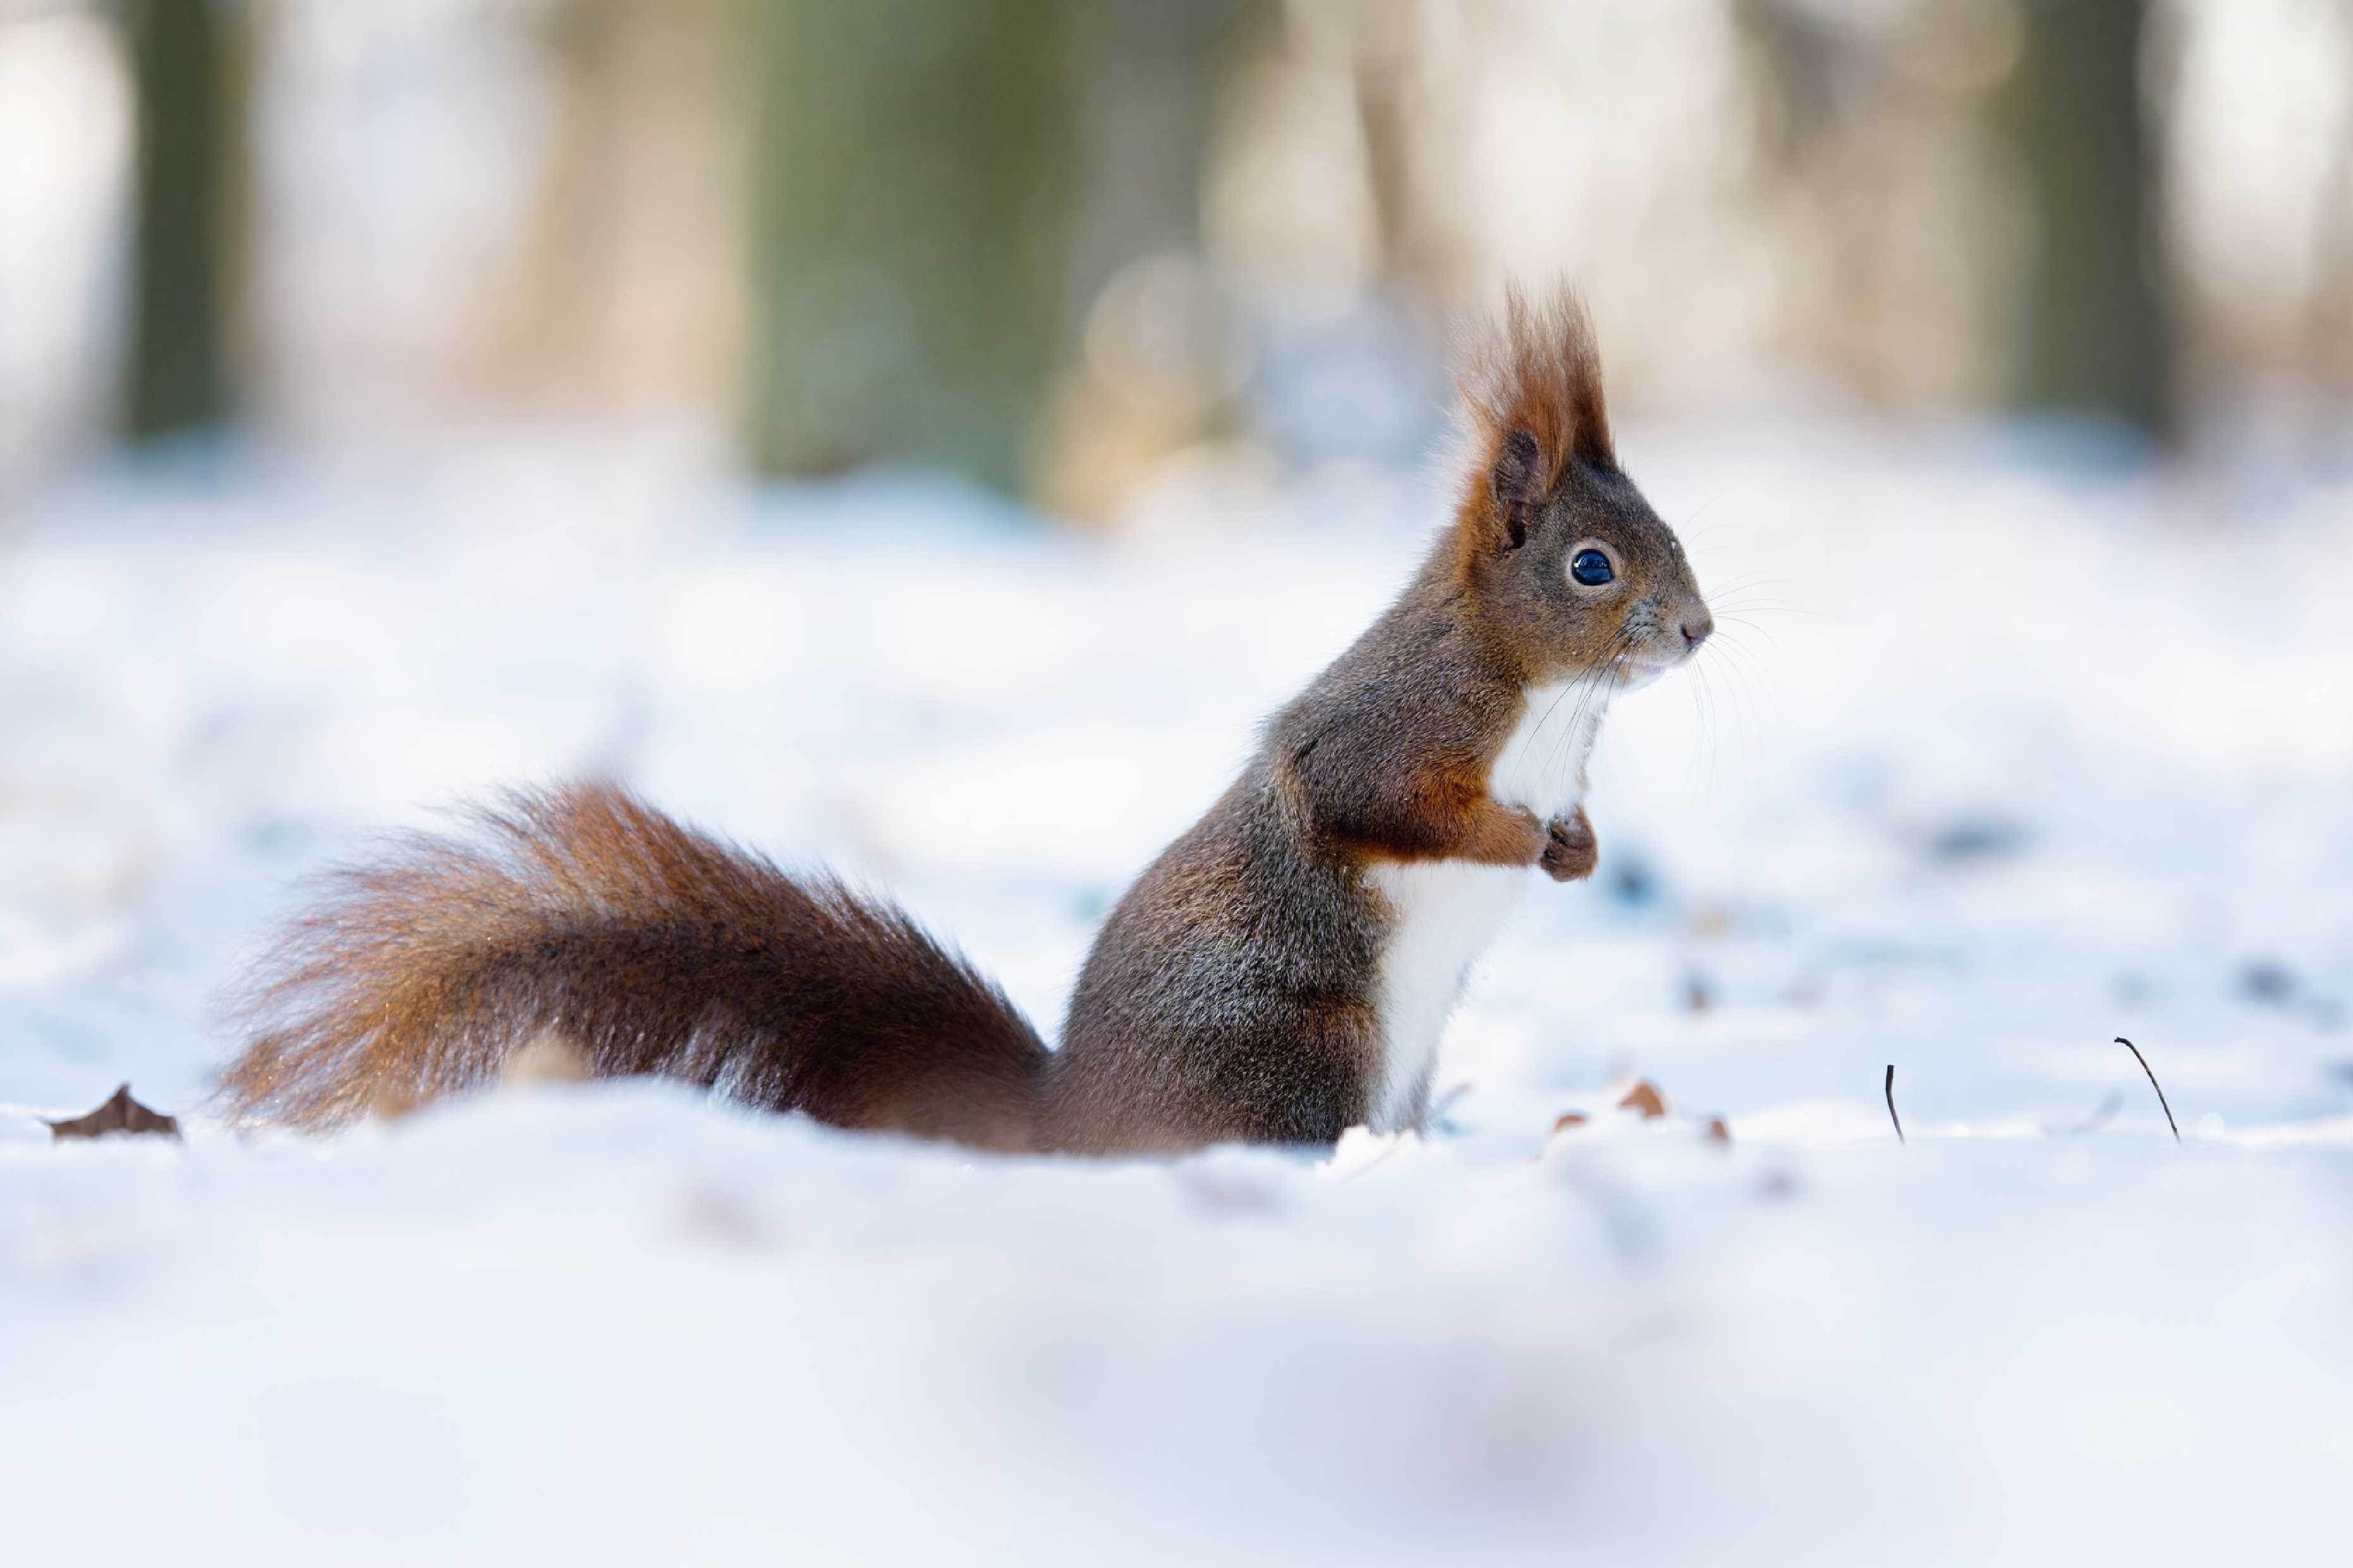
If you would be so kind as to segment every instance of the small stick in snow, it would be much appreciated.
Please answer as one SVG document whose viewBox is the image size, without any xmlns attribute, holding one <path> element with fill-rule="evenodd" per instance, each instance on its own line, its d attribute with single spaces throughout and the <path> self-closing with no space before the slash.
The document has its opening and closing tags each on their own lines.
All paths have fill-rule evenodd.
<svg viewBox="0 0 2353 1568">
<path fill-rule="evenodd" d="M 1893 1097 L 1893 1084 L 1894 1074 L 1894 1065 L 1891 1063 L 1886 1066 L 1884 1080 L 1884 1093 L 1891 1118 L 1900 1143 L 1909 1142 L 1904 1132 Z"/>
<path fill-rule="evenodd" d="M 2122 1037 L 2116 1037 L 2116 1043 L 2125 1045 L 2139 1063 L 2156 1092 L 2177 1144 L 2181 1142 L 2179 1131 L 2161 1087 L 2143 1055 L 2130 1040 Z"/>
</svg>

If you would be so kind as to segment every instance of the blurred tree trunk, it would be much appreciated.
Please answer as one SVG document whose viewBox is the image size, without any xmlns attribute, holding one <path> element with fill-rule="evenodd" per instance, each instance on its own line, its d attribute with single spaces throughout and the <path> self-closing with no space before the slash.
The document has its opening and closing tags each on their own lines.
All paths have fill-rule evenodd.
<svg viewBox="0 0 2353 1568">
<path fill-rule="evenodd" d="M 1790 271 L 1782 310 L 1806 352 L 1867 399 L 1884 406 L 1979 405 L 2000 396 L 2015 375 L 2016 349 L 2006 334 L 2015 303 L 2005 232 L 2016 220 L 2008 162 L 1985 155 L 1998 129 L 1988 108 L 2018 68 L 2023 26 L 2007 0 L 1931 0 L 1907 6 L 1824 7 L 1815 0 L 1736 0 L 1757 123 L 1757 195 L 1801 265 Z"/>
<path fill-rule="evenodd" d="M 1211 144 L 1219 90 L 1236 51 L 1236 35 L 1265 0 L 1089 0 L 1078 30 L 1082 79 L 1075 96 L 1076 121 L 1082 130 L 1073 185 L 1071 258 L 1066 281 L 1066 320 L 1074 326 L 1119 268 L 1154 252 L 1192 252 L 1199 248 L 1202 182 Z"/>
<path fill-rule="evenodd" d="M 1395 299 L 1463 301 L 1470 298 L 1464 283 L 1479 272 L 1475 259 L 1461 254 L 1458 237 L 1430 222 L 1416 155 L 1419 132 L 1415 111 L 1429 85 L 1417 75 L 1422 66 L 1419 27 L 1423 7 L 1393 0 L 1361 5 L 1354 11 L 1354 87 L 1384 279 Z"/>
<path fill-rule="evenodd" d="M 2326 163 L 2314 236 L 2315 256 L 2306 337 L 2317 362 L 2312 373 L 2321 387 L 2342 397 L 2353 392 L 2353 135 L 2340 134 L 2336 140 L 2337 152 Z M 2337 31 L 2341 80 L 2353 84 L 2353 5 L 2346 5 Z"/>
<path fill-rule="evenodd" d="M 121 419 L 125 437 L 139 443 L 214 426 L 227 417 L 232 398 L 226 348 L 227 295 L 246 140 L 238 7 L 230 0 L 121 0 L 135 80 L 137 132 L 134 258 Z"/>
<path fill-rule="evenodd" d="M 1040 504 L 1069 519 L 1110 522 L 1139 480 L 1176 451 L 1202 439 L 1224 415 L 1230 323 L 1203 250 L 1202 195 L 1225 83 L 1249 26 L 1271 21 L 1271 0 L 1090 0 L 1079 29 L 1082 66 L 1075 116 L 1079 131 L 1060 325 L 1064 358 L 1057 371 L 1036 489 Z"/>
<path fill-rule="evenodd" d="M 744 391 L 746 199 L 751 190 L 743 167 L 752 142 L 744 92 L 753 75 L 741 41 L 748 0 L 545 0 L 521 16 L 545 68 L 550 106 L 543 158 L 517 262 L 506 279 L 484 371 L 492 385 L 526 393 L 551 389 L 618 407 L 728 409 L 738 421 Z"/>
<path fill-rule="evenodd" d="M 1052 358 L 1065 261 L 1075 79 L 1071 0 L 778 0 L 764 7 L 763 103 L 756 188 L 753 440 L 757 463 L 770 473 L 824 471 L 879 459 L 937 463 L 1010 493 L 1025 487 Z"/>
<path fill-rule="evenodd" d="M 2035 247 L 2027 290 L 2019 395 L 2025 406 L 2106 416 L 2163 441 L 2176 436 L 2172 343 L 2156 269 L 2159 192 L 2140 72 L 2147 6 L 2140 0 L 2025 0 L 2025 45 L 2014 111 L 2024 158 Z"/>
<path fill-rule="evenodd" d="M 511 303 L 503 313 L 498 373 L 527 382 L 537 375 L 575 384 L 595 376 L 610 271 L 614 168 L 622 156 L 618 140 L 634 129 L 624 124 L 620 57 L 626 45 L 625 0 L 554 0 L 532 16 L 552 81 L 546 164 L 530 218 Z"/>
</svg>

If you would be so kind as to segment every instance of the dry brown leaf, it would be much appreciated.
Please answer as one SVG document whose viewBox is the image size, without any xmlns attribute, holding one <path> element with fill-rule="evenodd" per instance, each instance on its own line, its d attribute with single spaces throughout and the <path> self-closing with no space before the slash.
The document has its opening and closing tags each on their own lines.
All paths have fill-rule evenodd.
<svg viewBox="0 0 2353 1568">
<path fill-rule="evenodd" d="M 1618 1103 L 1619 1110 L 1636 1110 L 1645 1120 L 1661 1119 L 1668 1114 L 1666 1102 L 1658 1089 L 1647 1079 L 1636 1081 Z"/>
<path fill-rule="evenodd" d="M 1732 1141 L 1727 1121 L 1720 1116 L 1707 1119 L 1704 1125 L 1704 1134 L 1709 1142 L 1728 1146 Z"/>
<path fill-rule="evenodd" d="M 92 1139 L 111 1134 L 181 1137 L 175 1118 L 153 1110 L 133 1099 L 125 1081 L 105 1103 L 84 1116 L 48 1123 L 54 1141 Z"/>
<path fill-rule="evenodd" d="M 1590 1120 L 1585 1112 L 1573 1110 L 1563 1113 L 1556 1118 L 1552 1129 L 1552 1133 L 1556 1135 L 1562 1131 L 1585 1125 Z"/>
</svg>

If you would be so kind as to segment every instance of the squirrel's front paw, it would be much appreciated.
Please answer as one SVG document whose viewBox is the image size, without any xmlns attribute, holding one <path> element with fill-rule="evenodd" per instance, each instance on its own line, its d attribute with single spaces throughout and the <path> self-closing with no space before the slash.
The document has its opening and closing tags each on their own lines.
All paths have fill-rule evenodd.
<svg viewBox="0 0 2353 1568">
<path fill-rule="evenodd" d="M 1598 862 L 1598 842 L 1592 826 L 1581 805 L 1569 816 L 1554 818 L 1549 824 L 1546 843 L 1540 860 L 1543 869 L 1556 880 L 1567 882 L 1590 878 Z"/>
</svg>

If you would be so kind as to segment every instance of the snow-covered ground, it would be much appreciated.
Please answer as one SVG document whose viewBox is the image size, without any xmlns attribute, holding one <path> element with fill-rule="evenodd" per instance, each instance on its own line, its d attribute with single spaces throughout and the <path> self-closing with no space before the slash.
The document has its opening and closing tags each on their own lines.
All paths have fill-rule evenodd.
<svg viewBox="0 0 2353 1568">
<path fill-rule="evenodd" d="M 2353 1428 L 2353 487 L 2320 479 L 2242 491 L 2033 466 L 1997 440 L 1751 430 L 1626 433 L 1621 446 L 1725 610 L 1725 646 L 1613 713 L 1594 771 L 1603 872 L 1590 887 L 1535 885 L 1454 1024 L 1440 1082 L 1461 1087 L 1428 1142 L 1351 1140 L 1329 1161 L 1238 1150 L 1160 1166 L 978 1160 L 741 1114 L 659 1085 L 514 1090 L 324 1142 L 234 1139 L 202 1115 L 222 986 L 310 872 L 495 781 L 615 773 L 701 825 L 890 887 L 1051 1025 L 1094 922 L 1132 872 L 1216 794 L 1264 713 L 1356 632 L 1409 568 L 1437 504 L 1424 478 L 1338 469 L 1280 490 L 1229 475 L 1158 508 L 1196 525 L 1103 544 L 1049 534 L 955 489 L 906 479 L 754 497 L 638 442 L 520 441 L 375 468 L 225 468 L 87 479 L 35 498 L 0 536 L 0 1536 L 11 1559 L 214 1563 L 1393 1562 L 1936 1563 L 2316 1560 L 2341 1550 Z M 121 1080 L 190 1123 L 187 1142 L 52 1146 L 37 1119 L 88 1110 Z M 1639 1073 L 1679 1112 L 1646 1124 L 1607 1109 Z M 2182 1124 L 2176 1145 L 2119 1033 L 2146 1047 Z M 1889 1062 L 1910 1143 L 1897 1144 L 1879 1094 Z"/>
</svg>

